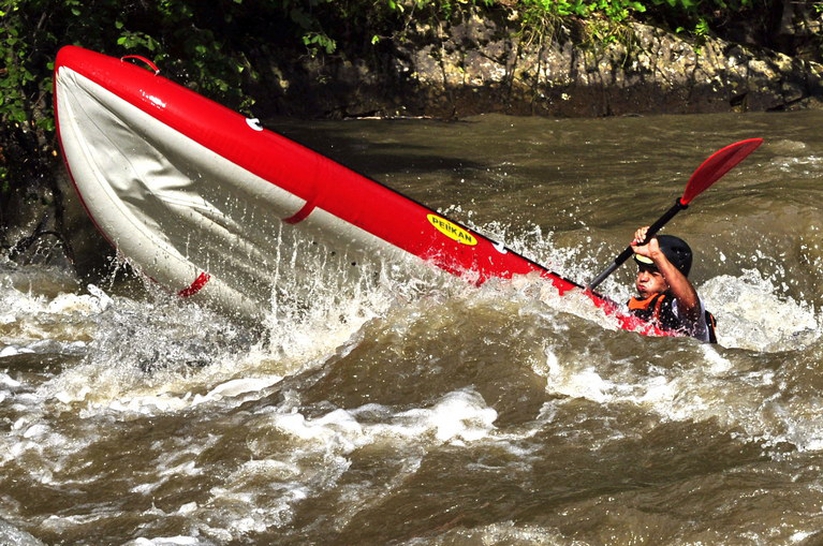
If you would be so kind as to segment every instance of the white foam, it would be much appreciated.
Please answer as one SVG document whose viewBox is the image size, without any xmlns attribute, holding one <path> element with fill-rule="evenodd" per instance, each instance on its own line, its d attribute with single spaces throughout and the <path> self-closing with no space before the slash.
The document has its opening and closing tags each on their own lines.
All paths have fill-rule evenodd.
<svg viewBox="0 0 823 546">
<path fill-rule="evenodd" d="M 214 387 L 204 395 L 188 393 L 160 392 L 155 394 L 133 395 L 122 395 L 106 402 L 91 402 L 86 411 L 96 408 L 109 410 L 121 413 L 128 413 L 146 415 L 153 415 L 181 411 L 198 405 L 221 402 L 229 402 L 233 405 L 254 399 L 258 399 L 266 394 L 268 388 L 282 381 L 282 376 L 263 376 L 254 378 L 231 379 Z M 65 403 L 79 400 L 83 400 L 90 391 L 86 388 L 72 395 L 66 392 L 57 393 L 56 397 Z"/>
<path fill-rule="evenodd" d="M 465 389 L 446 394 L 435 406 L 429 409 L 414 409 L 398 414 L 393 421 L 397 423 L 402 423 L 403 428 L 410 429 L 415 434 L 433 434 L 437 441 L 458 444 L 476 441 L 487 437 L 494 429 L 494 423 L 498 415 L 494 409 L 487 406 L 480 395 L 472 389 Z"/>
<path fill-rule="evenodd" d="M 492 434 L 497 413 L 486 405 L 482 397 L 470 388 L 446 394 L 430 408 L 418 408 L 393 414 L 389 407 L 371 404 L 352 410 L 336 409 L 316 417 L 307 417 L 291 407 L 288 400 L 278 407 L 260 408 L 248 424 L 253 429 L 276 431 L 289 437 L 287 441 L 278 440 L 269 433 L 259 438 L 253 437 L 247 444 L 254 458 L 244 462 L 219 485 L 210 490 L 211 498 L 206 506 L 200 506 L 197 510 L 219 511 L 209 517 L 212 526 L 219 526 L 231 536 L 281 527 L 292 521 L 296 504 L 336 485 L 352 463 L 348 457 L 363 446 L 389 444 L 394 449 L 400 447 L 405 455 L 400 477 L 392 482 L 401 483 L 404 476 L 418 468 L 419 460 L 430 447 L 444 444 L 461 445 L 484 440 Z M 256 506 L 254 518 L 236 511 L 238 504 Z M 377 413 L 385 417 L 377 422 L 367 418 L 364 423 L 357 420 L 359 416 L 373 416 Z M 261 494 L 266 497 L 265 504 L 260 499 Z M 382 489 L 392 484 L 382 484 Z"/>
<path fill-rule="evenodd" d="M 699 288 L 706 302 L 718 319 L 718 342 L 723 346 L 770 352 L 794 349 L 800 345 L 807 345 L 819 339 L 820 335 L 819 321 L 812 306 L 778 295 L 781 290 L 769 279 L 763 278 L 757 270 L 747 270 L 739 277 L 724 275 L 713 278 Z"/>
<path fill-rule="evenodd" d="M 15 356 L 22 354 L 29 354 L 34 353 L 34 350 L 28 347 L 21 347 L 13 345 L 9 345 L 4 347 L 0 352 L 0 358 Z"/>
<path fill-rule="evenodd" d="M 263 376 L 265 377 L 233 379 L 226 382 L 215 387 L 204 396 L 196 395 L 191 405 L 196 405 L 208 402 L 222 400 L 226 398 L 235 398 L 241 395 L 251 393 L 259 393 L 272 386 L 278 383 L 282 380 L 282 376 Z"/>
<path fill-rule="evenodd" d="M 555 353 L 550 347 L 546 349 L 547 364 L 547 391 L 553 392 L 567 396 L 585 398 L 600 403 L 605 402 L 608 398 L 608 393 L 615 385 L 604 380 L 593 367 L 588 367 L 582 370 L 561 365 Z"/>
<path fill-rule="evenodd" d="M 205 542 L 200 539 L 194 537 L 180 536 L 175 536 L 171 537 L 157 537 L 150 539 L 141 537 L 128 542 L 123 546 L 200 546 L 213 544 L 210 542 Z"/>
<path fill-rule="evenodd" d="M 16 388 L 21 386 L 20 382 L 12 378 L 5 373 L 0 373 L 0 384 L 4 387 L 12 388 Z"/>
</svg>

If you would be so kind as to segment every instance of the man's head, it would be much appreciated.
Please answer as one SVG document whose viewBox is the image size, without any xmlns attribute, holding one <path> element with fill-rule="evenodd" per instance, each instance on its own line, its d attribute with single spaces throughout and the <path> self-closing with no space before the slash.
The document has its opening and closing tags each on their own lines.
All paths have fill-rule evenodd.
<svg viewBox="0 0 823 546">
<path fill-rule="evenodd" d="M 635 253 L 634 258 L 639 267 L 636 280 L 636 288 L 641 298 L 647 298 L 658 293 L 662 293 L 669 289 L 668 284 L 651 259 Z M 692 251 L 686 242 L 677 237 L 669 235 L 659 235 L 657 238 L 660 249 L 669 261 L 687 277 L 690 271 L 692 260 Z"/>
<path fill-rule="evenodd" d="M 692 252 L 688 244 L 682 239 L 678 237 L 670 235 L 656 235 L 660 249 L 666 257 L 683 275 L 688 277 L 692 263 Z M 634 257 L 639 266 L 647 266 L 654 267 L 653 262 L 649 258 L 635 254 Z"/>
</svg>

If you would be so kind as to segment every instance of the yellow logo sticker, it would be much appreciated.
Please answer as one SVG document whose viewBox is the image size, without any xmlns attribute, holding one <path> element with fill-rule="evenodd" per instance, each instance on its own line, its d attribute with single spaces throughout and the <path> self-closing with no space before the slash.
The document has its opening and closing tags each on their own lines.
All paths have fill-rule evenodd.
<svg viewBox="0 0 823 546">
<path fill-rule="evenodd" d="M 464 229 L 448 220 L 445 219 L 434 214 L 428 214 L 427 217 L 430 223 L 439 231 L 451 239 L 463 244 L 470 246 L 475 246 L 478 242 L 476 238 Z"/>
</svg>

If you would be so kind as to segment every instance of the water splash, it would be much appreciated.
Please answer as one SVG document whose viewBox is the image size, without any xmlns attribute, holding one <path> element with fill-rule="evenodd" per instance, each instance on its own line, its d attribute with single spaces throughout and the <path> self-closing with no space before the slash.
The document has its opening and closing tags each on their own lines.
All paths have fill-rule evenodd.
<svg viewBox="0 0 823 546">
<path fill-rule="evenodd" d="M 763 277 L 758 270 L 746 270 L 738 277 L 727 275 L 715 277 L 700 287 L 702 295 L 715 311 L 719 326 L 719 343 L 724 346 L 767 352 L 776 352 L 807 347 L 820 340 L 819 319 L 812 304 L 796 301 L 782 294 L 784 290 L 771 279 Z"/>
</svg>

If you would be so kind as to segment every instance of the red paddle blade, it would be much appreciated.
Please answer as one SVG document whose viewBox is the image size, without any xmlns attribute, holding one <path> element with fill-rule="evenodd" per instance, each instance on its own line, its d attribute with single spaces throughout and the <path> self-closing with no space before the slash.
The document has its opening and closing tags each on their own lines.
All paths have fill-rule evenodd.
<svg viewBox="0 0 823 546">
<path fill-rule="evenodd" d="M 692 199 L 708 188 L 762 144 L 763 138 L 751 138 L 731 144 L 717 151 L 704 161 L 694 172 L 688 182 L 680 201 L 682 205 L 687 206 Z"/>
</svg>

